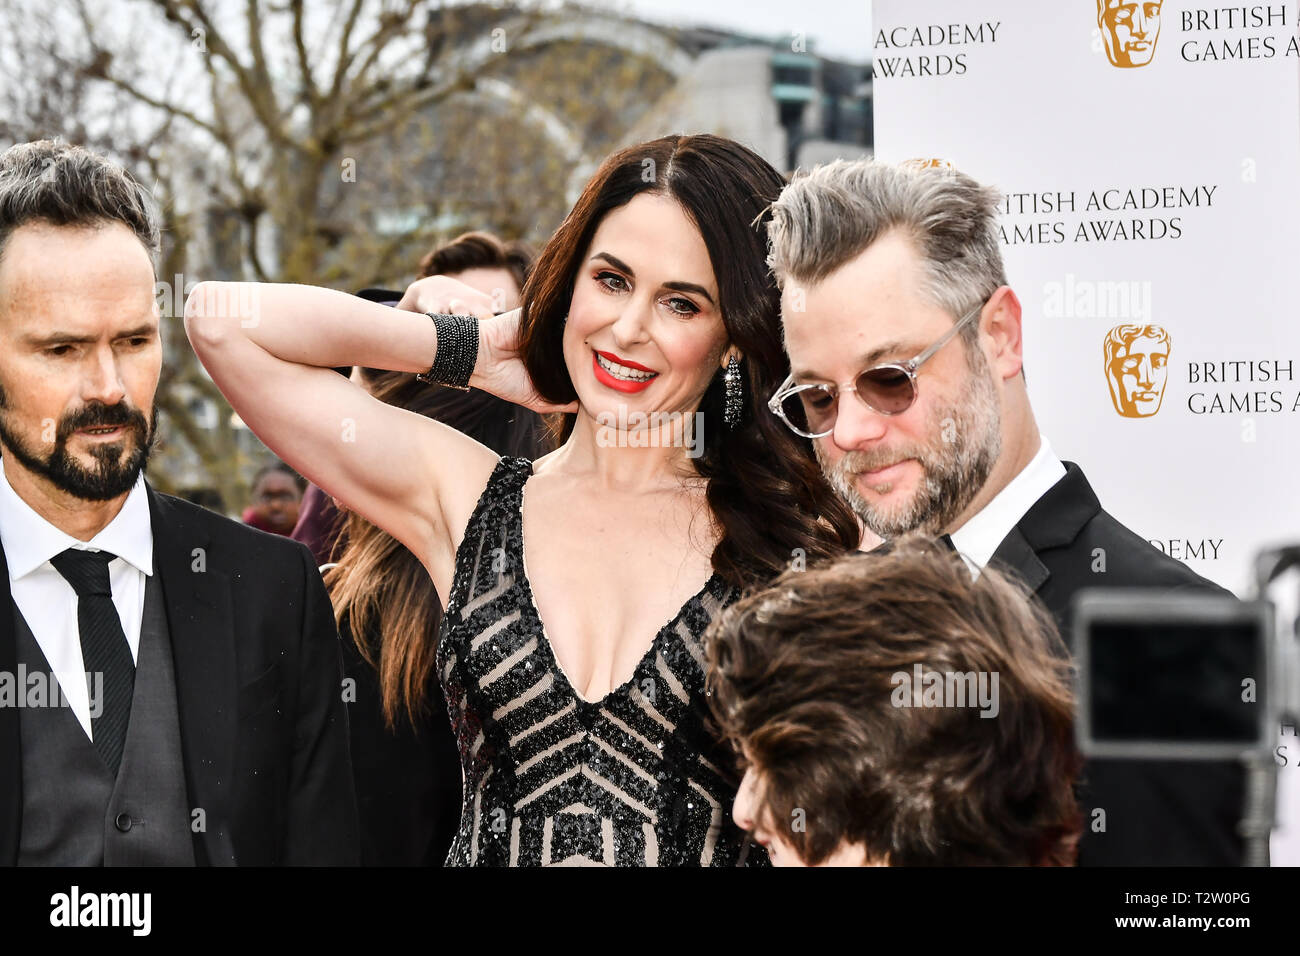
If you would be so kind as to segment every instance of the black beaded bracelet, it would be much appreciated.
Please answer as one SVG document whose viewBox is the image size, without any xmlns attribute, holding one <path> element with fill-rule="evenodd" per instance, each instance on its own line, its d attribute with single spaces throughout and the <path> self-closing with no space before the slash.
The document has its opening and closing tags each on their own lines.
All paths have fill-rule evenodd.
<svg viewBox="0 0 1300 956">
<path fill-rule="evenodd" d="M 434 323 L 437 337 L 437 348 L 433 363 L 427 372 L 417 374 L 416 378 L 424 383 L 442 385 L 468 392 L 470 378 L 476 364 L 479 341 L 479 320 L 474 315 L 427 313 Z"/>
</svg>

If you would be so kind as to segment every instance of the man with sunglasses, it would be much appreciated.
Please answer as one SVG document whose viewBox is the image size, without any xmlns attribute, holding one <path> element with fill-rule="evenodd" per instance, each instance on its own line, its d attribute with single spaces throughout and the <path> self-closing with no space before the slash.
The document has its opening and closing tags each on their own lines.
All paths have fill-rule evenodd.
<svg viewBox="0 0 1300 956">
<path fill-rule="evenodd" d="M 811 439 L 828 478 L 872 533 L 888 540 L 913 530 L 946 537 L 976 573 L 992 562 L 1015 571 L 1033 588 L 1069 638 L 1073 594 L 1086 587 L 1140 587 L 1224 593 L 1105 513 L 1078 465 L 1059 460 L 1036 425 L 1023 374 L 1021 304 L 1005 278 L 996 223 L 999 194 L 953 169 L 908 169 L 870 161 L 839 161 L 794 179 L 774 205 L 769 235 L 771 264 L 782 289 L 783 326 L 792 374 L 771 398 L 768 408 L 797 433 Z M 1242 774 L 1231 764 L 1169 764 L 1092 761 L 1079 802 L 1088 818 L 1078 860 L 1084 865 L 1232 865 L 1241 861 Z"/>
</svg>

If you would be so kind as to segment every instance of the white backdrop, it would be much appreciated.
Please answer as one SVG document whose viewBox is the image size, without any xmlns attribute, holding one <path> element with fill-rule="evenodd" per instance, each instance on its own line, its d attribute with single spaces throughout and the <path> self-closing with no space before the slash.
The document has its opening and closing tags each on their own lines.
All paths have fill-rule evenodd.
<svg viewBox="0 0 1300 956">
<path fill-rule="evenodd" d="M 1119 520 L 1202 574 L 1244 595 L 1253 554 L 1262 545 L 1300 538 L 1300 72 L 1296 1 L 1215 10 L 1189 2 L 1109 3 L 1133 9 L 1099 23 L 1097 0 L 875 0 L 872 25 L 876 154 L 882 160 L 943 159 L 1009 195 L 1002 219 L 1008 279 L 1024 306 L 1027 383 L 1040 425 L 1060 457 L 1080 463 L 1103 503 Z M 1110 330 L 1124 329 L 1109 366 L 1104 344 Z"/>
</svg>

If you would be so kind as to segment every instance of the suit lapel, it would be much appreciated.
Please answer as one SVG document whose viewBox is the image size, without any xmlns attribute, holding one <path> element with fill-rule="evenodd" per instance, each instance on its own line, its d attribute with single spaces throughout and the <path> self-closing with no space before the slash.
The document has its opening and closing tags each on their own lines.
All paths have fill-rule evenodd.
<svg viewBox="0 0 1300 956">
<path fill-rule="evenodd" d="M 16 707 L 0 706 L 0 866 L 14 866 L 17 861 L 21 823 L 22 791 L 19 713 Z M 0 674 L 14 675 L 16 681 L 17 663 L 14 611 L 6 559 L 0 541 Z M 22 688 L 15 687 L 16 692 L 23 693 Z"/>
<path fill-rule="evenodd" d="M 1067 461 L 1063 464 L 1067 473 L 1041 497 L 1029 510 L 1018 525 L 1035 551 L 1071 545 L 1086 524 L 1101 511 L 1100 502 L 1077 464 Z"/>
<path fill-rule="evenodd" d="M 234 851 L 229 830 L 238 691 L 232 605 L 228 577 L 213 566 L 208 531 L 149 487 L 149 499 L 154 545 L 154 569 L 162 586 L 174 660 L 179 721 L 191 807 L 205 823 L 200 838 L 209 865 L 234 863 Z"/>
<path fill-rule="evenodd" d="M 1101 511 L 1099 502 L 1079 467 L 1068 461 L 1063 463 L 1067 473 L 1033 505 L 997 548 L 992 560 L 1013 568 L 1036 593 L 1050 577 L 1050 570 L 1039 556 L 1046 551 L 1071 545 L 1088 522 Z"/>
<path fill-rule="evenodd" d="M 997 549 L 989 563 L 1011 568 L 1034 592 L 1038 591 L 1050 576 L 1050 572 L 1026 539 L 1019 526 L 1013 528 Z"/>
</svg>

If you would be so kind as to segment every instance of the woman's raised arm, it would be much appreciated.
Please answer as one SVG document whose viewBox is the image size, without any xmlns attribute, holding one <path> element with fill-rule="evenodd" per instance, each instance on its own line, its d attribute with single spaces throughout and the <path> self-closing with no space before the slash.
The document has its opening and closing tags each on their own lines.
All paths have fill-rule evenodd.
<svg viewBox="0 0 1300 956">
<path fill-rule="evenodd" d="M 382 403 L 331 369 L 355 365 L 416 373 L 429 369 L 438 345 L 433 322 L 425 314 L 385 306 L 332 290 L 288 284 L 202 282 L 191 292 L 186 305 L 185 326 L 195 352 L 238 414 L 269 448 L 310 480 L 406 545 L 429 569 L 441 594 L 449 587 L 457 539 L 498 457 L 489 449 L 446 425 Z M 467 286 L 458 287 L 458 309 L 490 317 L 491 302 Z"/>
</svg>

